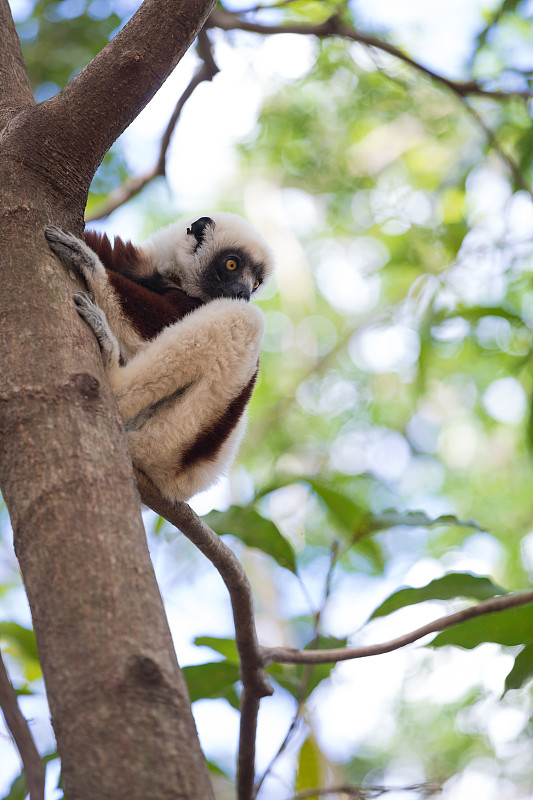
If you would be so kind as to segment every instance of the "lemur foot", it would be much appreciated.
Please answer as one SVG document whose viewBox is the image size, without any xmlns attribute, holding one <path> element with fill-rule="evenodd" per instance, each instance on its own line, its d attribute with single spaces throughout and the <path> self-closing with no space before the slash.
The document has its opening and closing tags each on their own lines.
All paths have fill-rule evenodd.
<svg viewBox="0 0 533 800">
<path fill-rule="evenodd" d="M 106 365 L 110 363 L 114 359 L 118 360 L 119 356 L 119 346 L 115 336 L 111 330 L 104 312 L 98 306 L 92 293 L 84 293 L 80 292 L 75 294 L 73 298 L 79 314 L 87 323 L 91 327 L 100 347 L 103 360 Z"/>
<path fill-rule="evenodd" d="M 54 226 L 50 226 L 45 229 L 44 234 L 52 251 L 55 253 L 65 266 L 75 271 L 87 280 L 95 273 L 100 265 L 100 262 L 95 254 L 84 242 L 68 231 Z"/>
</svg>

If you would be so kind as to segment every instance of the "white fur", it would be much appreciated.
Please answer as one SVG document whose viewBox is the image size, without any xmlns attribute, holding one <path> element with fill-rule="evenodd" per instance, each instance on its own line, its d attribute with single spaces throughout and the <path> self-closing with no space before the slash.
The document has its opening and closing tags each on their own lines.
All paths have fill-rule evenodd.
<svg viewBox="0 0 533 800">
<path fill-rule="evenodd" d="M 129 419 L 149 405 L 171 394 L 181 387 L 192 383 L 185 393 L 169 406 L 161 409 L 138 430 L 129 431 L 129 443 L 134 463 L 151 479 L 169 499 L 185 499 L 211 485 L 229 466 L 244 432 L 243 419 L 225 442 L 214 461 L 203 461 L 180 471 L 180 457 L 204 430 L 216 422 L 220 415 L 249 382 L 256 371 L 264 324 L 261 312 L 243 301 L 220 299 L 196 310 L 181 321 L 163 330 L 150 344 L 149 348 L 132 359 L 125 367 L 110 371 L 110 381 L 124 419 Z"/>
<path fill-rule="evenodd" d="M 273 258 L 271 250 L 263 238 L 253 226 L 240 216 L 227 212 L 218 212 L 211 216 L 216 225 L 206 227 L 203 240 L 200 247 L 196 250 L 197 242 L 194 236 L 187 234 L 187 229 L 193 223 L 193 219 L 177 222 L 155 233 L 141 248 L 150 262 L 155 264 L 158 271 L 165 276 L 173 277 L 189 295 L 206 300 L 198 288 L 197 275 L 208 267 L 214 256 L 222 250 L 238 248 L 247 252 L 254 261 L 264 264 L 264 278 L 265 282 L 271 275 L 273 270 Z"/>
</svg>

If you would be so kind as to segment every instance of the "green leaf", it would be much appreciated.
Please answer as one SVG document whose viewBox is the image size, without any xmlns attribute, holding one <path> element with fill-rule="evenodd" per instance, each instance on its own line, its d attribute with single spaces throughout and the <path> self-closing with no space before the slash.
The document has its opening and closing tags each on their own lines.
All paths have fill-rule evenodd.
<svg viewBox="0 0 533 800">
<path fill-rule="evenodd" d="M 511 670 L 507 675 L 503 694 L 510 690 L 519 688 L 533 678 L 533 642 L 529 641 L 515 658 L 514 664 Z"/>
<path fill-rule="evenodd" d="M 449 526 L 454 526 L 472 528 L 481 531 L 485 530 L 474 520 L 459 520 L 455 515 L 444 515 L 434 518 L 429 517 L 424 511 L 415 510 L 403 512 L 392 509 L 387 509 L 378 514 L 370 514 L 367 520 L 368 531 L 374 532 L 399 526 L 418 527 Z"/>
<path fill-rule="evenodd" d="M 166 521 L 163 516 L 158 516 L 154 524 L 153 529 L 154 534 L 159 534 L 163 528 L 166 522 Z"/>
<path fill-rule="evenodd" d="M 234 685 L 240 678 L 238 666 L 227 661 L 219 661 L 184 667 L 183 672 L 188 688 L 191 702 L 201 699 L 225 698 L 234 707 L 238 709 L 239 705 L 239 699 L 235 690 Z"/>
<path fill-rule="evenodd" d="M 42 674 L 38 655 L 36 642 L 34 633 L 32 629 L 28 629 L 14 622 L 0 622 L 0 640 L 3 639 L 9 642 L 9 650 L 20 662 L 20 666 L 23 668 L 26 679 L 30 682 L 40 678 Z"/>
<path fill-rule="evenodd" d="M 427 646 L 435 648 L 447 645 L 452 645 L 467 649 L 472 649 L 485 642 L 493 642 L 504 645 L 519 645 L 530 641 L 533 628 L 533 603 L 522 606 L 508 609 L 503 611 L 485 615 L 471 619 L 443 631 Z"/>
<path fill-rule="evenodd" d="M 314 737 L 310 734 L 304 742 L 300 750 L 294 788 L 295 792 L 303 792 L 321 786 L 322 782 L 322 772 L 321 768 L 322 756 L 321 752 Z M 318 800 L 318 795 L 310 796 L 309 800 Z"/>
<path fill-rule="evenodd" d="M 13 782 L 8 793 L 2 800 L 25 800 L 27 793 L 26 781 L 23 771 Z"/>
<path fill-rule="evenodd" d="M 455 515 L 443 515 L 436 518 L 431 518 L 423 511 L 416 510 L 408 511 L 399 511 L 395 509 L 386 509 L 379 513 L 373 513 L 350 497 L 327 484 L 316 480 L 307 480 L 313 490 L 324 502 L 342 529 L 355 538 L 361 537 L 367 534 L 399 526 L 419 527 L 446 526 L 453 525 L 483 530 L 475 520 L 460 521 Z"/>
<path fill-rule="evenodd" d="M 28 794 L 24 772 L 22 771 L 19 776 L 17 776 L 11 785 L 9 792 L 1 800 L 25 800 Z M 58 758 L 57 752 L 53 752 L 53 753 L 45 755 L 42 760 L 45 767 L 51 761 Z"/>
<path fill-rule="evenodd" d="M 249 547 L 254 547 L 269 555 L 281 566 L 288 569 L 293 573 L 297 572 L 295 553 L 290 543 L 280 532 L 273 522 L 263 517 L 254 509 L 233 506 L 225 512 L 213 511 L 203 518 L 208 525 L 220 535 L 233 535 Z"/>
<path fill-rule="evenodd" d="M 404 607 L 430 600 L 447 600 L 459 597 L 464 597 L 482 600 L 507 593 L 507 591 L 494 584 L 489 578 L 468 573 L 459 572 L 448 574 L 432 581 L 424 587 L 416 588 L 407 587 L 394 592 L 371 614 L 370 619 L 384 616 Z"/>
<path fill-rule="evenodd" d="M 210 774 L 216 777 L 224 777 L 231 781 L 231 777 L 227 771 L 223 769 L 217 764 L 211 760 L 206 759 L 206 763 Z"/>
<path fill-rule="evenodd" d="M 312 479 L 307 481 L 310 485 L 315 493 L 321 498 L 339 525 L 349 534 L 353 534 L 361 522 L 368 514 L 368 510 L 356 502 L 350 497 L 324 482 Z"/>
<path fill-rule="evenodd" d="M 39 660 L 35 636 L 33 630 L 25 628 L 17 623 L 13 622 L 0 622 L 0 639 L 5 639 L 14 645 L 19 653 L 22 657 L 34 660 L 38 662 Z"/>
<path fill-rule="evenodd" d="M 239 657 L 235 639 L 213 637 L 209 636 L 199 636 L 194 639 L 194 643 L 199 646 L 207 646 L 224 656 L 229 661 L 233 663 L 239 664 Z"/>
</svg>

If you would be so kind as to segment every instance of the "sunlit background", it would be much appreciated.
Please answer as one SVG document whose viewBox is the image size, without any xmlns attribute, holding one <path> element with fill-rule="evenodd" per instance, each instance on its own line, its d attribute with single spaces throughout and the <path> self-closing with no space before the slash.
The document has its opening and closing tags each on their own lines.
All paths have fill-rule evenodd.
<svg viewBox="0 0 533 800">
<path fill-rule="evenodd" d="M 252 402 L 247 438 L 230 476 L 192 502 L 242 559 L 255 591 L 260 642 L 302 647 L 316 639 L 314 615 L 319 611 L 322 642 L 363 644 L 384 641 L 465 605 L 464 598 L 412 604 L 362 627 L 382 601 L 403 586 L 422 587 L 449 573 L 475 573 L 510 591 L 527 588 L 533 572 L 532 395 L 533 266 L 532 137 L 528 103 L 517 97 L 501 100 L 473 96 L 467 101 L 393 57 L 348 41 L 285 34 L 270 36 L 210 31 L 220 74 L 197 89 L 183 111 L 169 151 L 166 179 L 151 183 L 141 195 L 91 227 L 138 241 L 173 219 L 223 209 L 245 214 L 267 237 L 277 256 L 277 279 L 257 298 L 267 322 L 259 384 Z M 437 781 L 446 800 L 525 800 L 533 796 L 531 691 L 526 679 L 505 684 L 520 648 L 489 641 L 475 648 L 424 647 L 430 639 L 391 654 L 317 670 L 307 682 L 301 669 L 285 668 L 273 674 L 275 695 L 261 702 L 258 736 L 258 771 L 261 776 L 277 754 L 299 706 L 299 720 L 284 752 L 273 763 L 260 793 L 261 800 L 288 800 L 297 789 L 344 783 L 397 787 L 388 800 L 426 795 L 406 787 Z M 452 80 L 478 79 L 488 90 L 524 91 L 533 72 L 532 3 L 496 0 L 359 0 L 349 5 L 356 28 L 405 49 L 414 60 Z M 150 547 L 181 666 L 225 661 L 215 647 L 195 644 L 196 637 L 232 638 L 233 626 L 226 590 L 216 572 L 174 528 L 145 512 Z M 78 0 L 11 0 L 38 100 L 48 98 L 97 51 L 133 11 L 137 3 Z M 11 677 L 42 754 L 54 754 L 55 744 L 32 640 L 21 630 L 32 626 L 12 547 L 10 524 L 3 510 L 0 571 L 0 637 Z M 192 51 L 106 159 L 95 180 L 88 215 L 128 174 L 141 175 L 153 166 L 171 110 L 199 64 Z M 186 670 L 201 742 L 212 767 L 218 800 L 231 798 L 238 730 L 234 672 L 213 666 L 212 695 L 201 695 L 197 671 Z M 288 17 L 312 23 L 328 17 L 336 3 L 297 2 L 253 17 L 274 24 Z M 20 763 L 5 728 L 0 737 L 0 796 L 15 800 Z M 47 769 L 47 800 L 60 798 L 58 761 L 52 757 Z M 272 546 L 249 547 L 258 513 Z M 36 42 L 54 37 L 64 43 L 46 60 Z M 486 127 L 494 132 L 499 146 L 489 148 Z"/>
</svg>

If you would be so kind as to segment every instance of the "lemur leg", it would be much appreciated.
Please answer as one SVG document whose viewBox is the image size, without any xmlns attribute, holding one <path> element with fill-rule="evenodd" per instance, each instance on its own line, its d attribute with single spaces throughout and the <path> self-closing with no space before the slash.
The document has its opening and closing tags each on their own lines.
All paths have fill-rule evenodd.
<svg viewBox="0 0 533 800">
<path fill-rule="evenodd" d="M 262 314 L 254 307 L 241 300 L 218 299 L 196 310 L 180 321 L 163 330 L 142 353 L 136 355 L 124 366 L 109 373 L 110 381 L 124 419 L 133 460 L 136 466 L 147 474 L 165 496 L 171 499 L 185 499 L 211 485 L 232 460 L 244 430 L 243 413 L 253 386 L 264 325 Z"/>
<path fill-rule="evenodd" d="M 44 233 L 51 249 L 68 269 L 71 269 L 82 277 L 93 294 L 99 307 L 104 313 L 112 330 L 117 334 L 125 358 L 129 358 L 146 345 L 135 329 L 128 321 L 121 308 L 119 300 L 109 282 L 105 268 L 96 253 L 81 240 L 68 231 L 52 226 L 45 228 Z"/>
<path fill-rule="evenodd" d="M 104 313 L 97 304 L 93 295 L 79 292 L 74 295 L 74 300 L 79 314 L 87 323 L 91 327 L 100 347 L 102 357 L 108 376 L 119 370 L 120 349 L 118 342 L 109 325 L 106 317 Z"/>
</svg>

